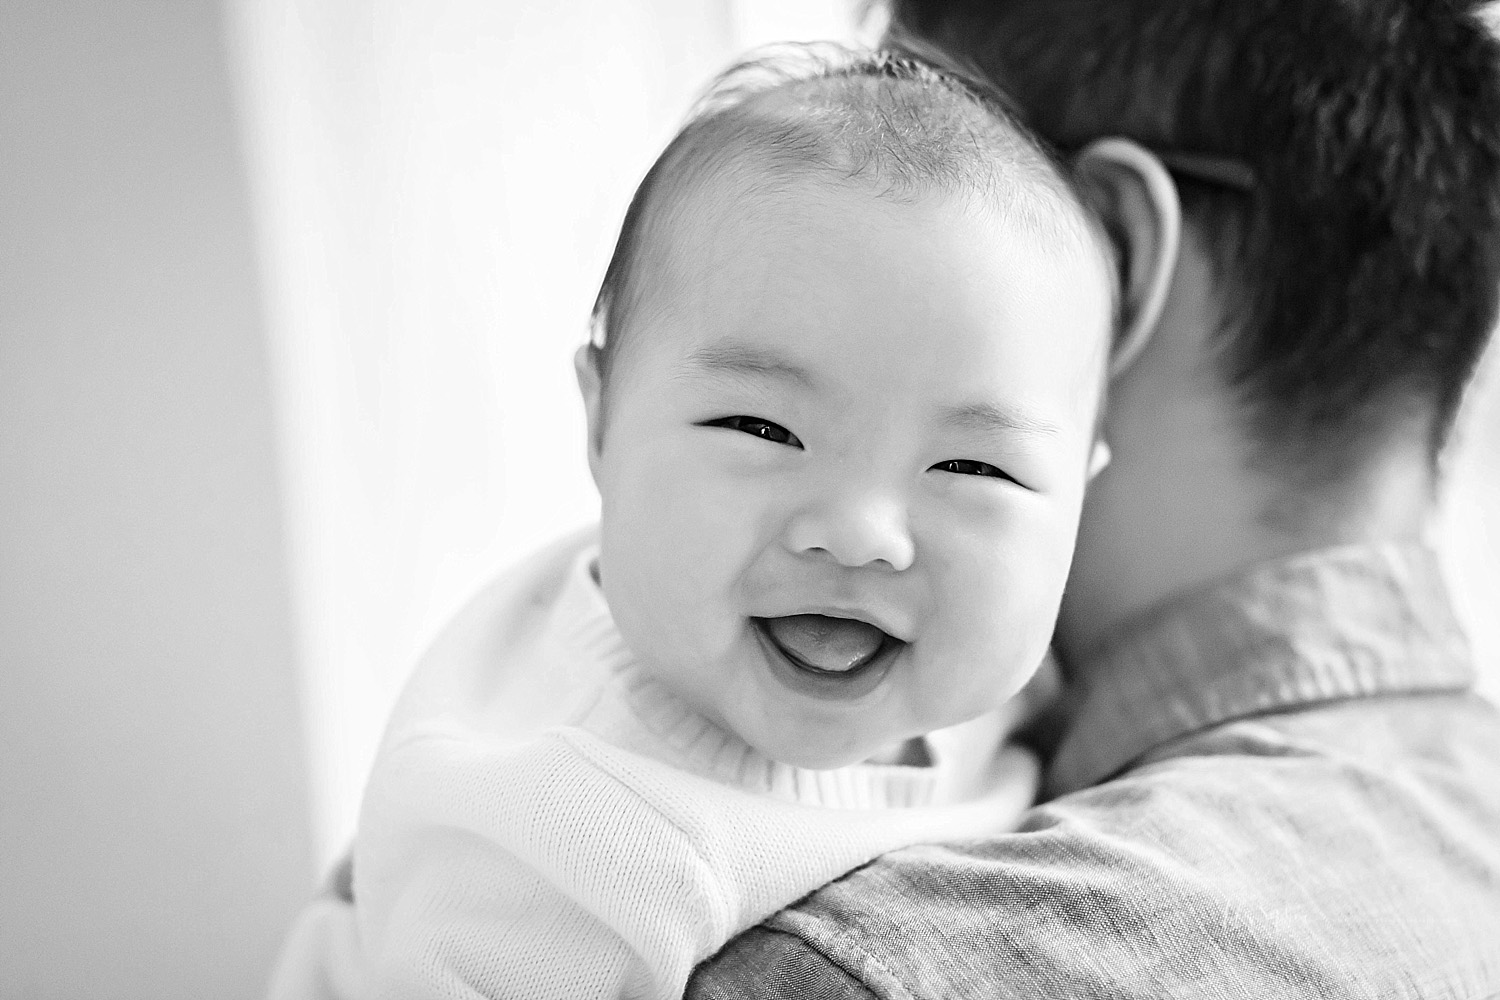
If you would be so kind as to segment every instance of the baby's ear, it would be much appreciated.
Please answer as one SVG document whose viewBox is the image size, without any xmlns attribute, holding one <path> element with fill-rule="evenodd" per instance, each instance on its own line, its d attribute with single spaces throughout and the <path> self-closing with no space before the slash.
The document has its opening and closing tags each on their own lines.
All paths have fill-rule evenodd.
<svg viewBox="0 0 1500 1000">
<path fill-rule="evenodd" d="M 588 459 L 589 467 L 597 486 L 599 478 L 598 464 L 602 453 L 604 413 L 602 374 L 600 368 L 601 350 L 591 342 L 579 347 L 574 356 L 575 373 L 586 414 Z"/>
<path fill-rule="evenodd" d="M 1112 453 L 1107 441 L 1101 436 L 1097 436 L 1094 441 L 1091 449 L 1087 473 L 1087 479 L 1092 480 L 1109 465 L 1112 458 Z"/>
<path fill-rule="evenodd" d="M 1130 139 L 1108 138 L 1093 142 L 1076 155 L 1073 170 L 1086 199 L 1101 216 L 1121 258 L 1121 327 L 1115 340 L 1110 363 L 1111 380 L 1126 370 L 1146 346 L 1160 319 L 1176 267 L 1181 233 L 1181 210 L 1176 186 L 1165 166 L 1155 155 Z"/>
</svg>

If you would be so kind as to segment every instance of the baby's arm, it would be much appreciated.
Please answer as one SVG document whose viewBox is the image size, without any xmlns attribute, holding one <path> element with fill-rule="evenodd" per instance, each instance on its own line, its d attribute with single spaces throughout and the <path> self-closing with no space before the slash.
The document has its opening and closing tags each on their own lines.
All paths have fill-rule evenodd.
<svg viewBox="0 0 1500 1000">
<path fill-rule="evenodd" d="M 370 995 L 380 997 L 611 998 L 678 996 L 693 965 L 727 935 L 723 912 L 714 912 L 712 878 L 688 837 L 625 785 L 596 767 L 561 737 L 551 736 L 517 748 L 437 737 L 412 741 L 384 756 L 373 779 L 355 865 L 359 934 L 371 978 Z"/>
</svg>

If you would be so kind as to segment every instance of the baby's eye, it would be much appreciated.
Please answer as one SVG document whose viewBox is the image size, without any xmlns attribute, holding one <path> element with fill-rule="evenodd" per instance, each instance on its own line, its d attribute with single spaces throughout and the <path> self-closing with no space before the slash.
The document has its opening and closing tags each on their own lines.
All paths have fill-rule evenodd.
<svg viewBox="0 0 1500 1000">
<path fill-rule="evenodd" d="M 752 416 L 736 415 L 701 422 L 700 426 L 721 427 L 739 431 L 774 443 L 788 445 L 799 449 L 803 447 L 799 439 L 785 428 L 773 422 Z"/>
<path fill-rule="evenodd" d="M 966 475 L 1000 478 L 1015 482 L 1013 478 L 999 468 L 988 463 L 975 460 L 955 459 L 937 463 L 930 469 L 945 472 Z"/>
</svg>

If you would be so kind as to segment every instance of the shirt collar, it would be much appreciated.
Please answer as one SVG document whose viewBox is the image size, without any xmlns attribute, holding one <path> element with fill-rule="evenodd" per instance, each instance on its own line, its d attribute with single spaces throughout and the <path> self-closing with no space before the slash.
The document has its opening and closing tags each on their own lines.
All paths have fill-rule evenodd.
<svg viewBox="0 0 1500 1000">
<path fill-rule="evenodd" d="M 1462 689 L 1473 685 L 1473 672 L 1467 641 L 1453 614 L 1434 551 L 1416 541 L 1324 549 L 1266 563 L 1210 587 L 1167 600 L 1122 628 L 1088 659 L 1089 683 L 1070 718 L 1049 775 L 1049 792 L 1060 794 L 1099 783 L 1165 742 L 1203 728 L 1252 714 L 1288 710 L 1328 699 Z"/>
</svg>

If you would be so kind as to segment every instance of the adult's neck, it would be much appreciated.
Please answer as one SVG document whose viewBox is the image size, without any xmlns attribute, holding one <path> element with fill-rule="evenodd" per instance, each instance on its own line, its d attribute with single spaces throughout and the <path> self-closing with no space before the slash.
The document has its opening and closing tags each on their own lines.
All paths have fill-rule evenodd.
<svg viewBox="0 0 1500 1000">
<path fill-rule="evenodd" d="M 1202 259 L 1185 254 L 1161 326 L 1139 361 L 1113 384 L 1104 431 L 1115 458 L 1091 485 L 1056 637 L 1063 660 L 1072 671 L 1086 673 L 1090 657 L 1118 628 L 1180 593 L 1198 590 L 1262 562 L 1328 546 L 1412 538 L 1422 531 L 1432 509 L 1434 492 L 1425 434 L 1415 427 L 1408 433 L 1394 432 L 1332 484 L 1310 489 L 1269 461 L 1253 444 L 1212 361 L 1218 314 Z"/>
</svg>

